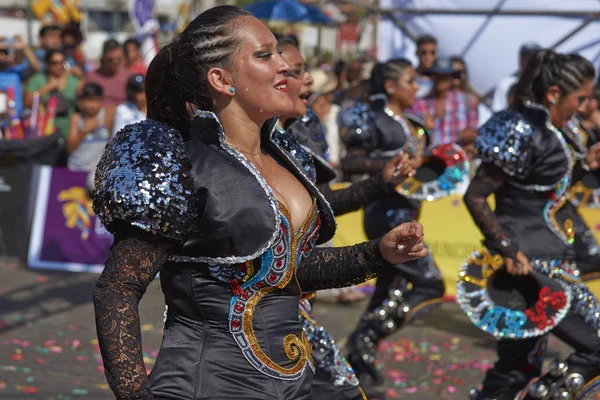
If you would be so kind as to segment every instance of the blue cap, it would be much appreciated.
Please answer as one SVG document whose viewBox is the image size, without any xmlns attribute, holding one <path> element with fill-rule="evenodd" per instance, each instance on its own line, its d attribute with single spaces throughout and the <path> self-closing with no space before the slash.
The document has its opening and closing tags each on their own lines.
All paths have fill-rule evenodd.
<svg viewBox="0 0 600 400">
<path fill-rule="evenodd" d="M 429 75 L 453 75 L 455 71 L 454 70 L 450 58 L 442 57 L 438 57 L 435 61 L 432 67 L 427 71 Z"/>
</svg>

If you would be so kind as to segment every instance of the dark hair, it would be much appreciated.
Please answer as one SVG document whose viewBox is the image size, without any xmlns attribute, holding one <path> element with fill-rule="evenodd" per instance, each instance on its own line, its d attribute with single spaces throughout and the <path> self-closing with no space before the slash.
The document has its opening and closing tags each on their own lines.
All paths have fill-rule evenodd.
<svg viewBox="0 0 600 400">
<path fill-rule="evenodd" d="M 392 59 L 384 63 L 377 63 L 372 69 L 370 81 L 370 94 L 373 95 L 382 93 L 386 94 L 385 86 L 385 82 L 389 80 L 397 81 L 407 68 L 413 66 L 409 60 L 402 58 L 398 58 L 396 59 Z"/>
<path fill-rule="evenodd" d="M 57 31 L 62 33 L 62 29 L 59 25 L 53 24 L 49 24 L 51 25 L 47 25 L 40 28 L 39 33 L 39 37 L 44 37 L 46 34 Z"/>
<path fill-rule="evenodd" d="M 128 79 L 126 86 L 126 90 L 127 100 L 130 102 L 135 102 L 135 95 L 145 90 L 145 79 L 143 75 L 133 75 Z"/>
<path fill-rule="evenodd" d="M 461 63 L 466 66 L 466 63 L 464 59 L 460 56 L 452 56 L 450 59 L 450 60 L 452 63 L 457 62 Z"/>
<path fill-rule="evenodd" d="M 69 23 L 63 28 L 62 33 L 62 38 L 64 39 L 65 37 L 70 35 L 74 37 L 76 43 L 81 43 L 83 40 L 83 35 L 81 31 L 80 27 L 78 23 Z"/>
<path fill-rule="evenodd" d="M 277 38 L 279 47 L 290 46 L 292 46 L 298 49 L 299 49 L 299 41 L 296 35 L 292 35 L 291 34 L 283 36 L 279 38 Z"/>
<path fill-rule="evenodd" d="M 600 102 L 600 86 L 595 86 L 592 95 L 592 97 L 599 102 Z"/>
<path fill-rule="evenodd" d="M 95 83 L 86 83 L 82 88 L 78 97 L 78 99 L 101 98 L 104 96 L 103 89 L 101 86 Z"/>
<path fill-rule="evenodd" d="M 102 57 L 103 57 L 109 52 L 113 51 L 122 47 L 121 45 L 117 40 L 113 39 L 108 39 L 103 43 L 102 52 Z"/>
<path fill-rule="evenodd" d="M 582 56 L 575 54 L 559 54 L 552 50 L 546 49 L 535 53 L 529 61 L 519 80 L 516 85 L 514 94 L 515 98 L 514 106 L 518 108 L 522 106 L 525 102 L 530 101 L 535 103 L 544 104 L 544 98 L 548 89 L 552 86 L 556 85 L 559 89 L 563 97 L 581 88 L 586 81 L 594 79 L 595 73 L 593 64 Z"/>
<path fill-rule="evenodd" d="M 208 89 L 207 74 L 209 69 L 216 66 L 225 67 L 239 45 L 239 37 L 232 28 L 232 23 L 239 18 L 251 16 L 251 14 L 239 7 L 226 5 L 209 9 L 200 14 L 171 42 L 160 50 L 149 66 L 146 77 L 146 89 L 148 118 L 167 124 L 179 130 L 185 139 L 189 138 L 191 122 L 188 104 L 193 104 L 201 110 L 213 111 L 213 100 L 210 96 Z"/>
<path fill-rule="evenodd" d="M 51 49 L 46 52 L 44 56 L 44 62 L 47 64 L 49 64 L 53 56 L 54 56 L 57 54 L 59 54 L 63 56 L 64 57 L 66 57 L 65 53 L 61 50 L 55 49 Z"/>
<path fill-rule="evenodd" d="M 137 39 L 132 37 L 133 38 L 128 38 L 123 44 L 123 48 L 127 48 L 128 46 L 132 44 L 134 45 L 139 49 L 141 48 L 141 44 L 140 43 Z"/>
<path fill-rule="evenodd" d="M 343 72 L 345 71 L 346 67 L 346 62 L 342 60 L 340 60 L 336 62 L 333 69 L 336 76 L 338 76 Z"/>
<path fill-rule="evenodd" d="M 431 35 L 422 35 L 416 40 L 417 49 L 424 45 L 431 44 L 437 45 L 437 39 Z"/>
</svg>

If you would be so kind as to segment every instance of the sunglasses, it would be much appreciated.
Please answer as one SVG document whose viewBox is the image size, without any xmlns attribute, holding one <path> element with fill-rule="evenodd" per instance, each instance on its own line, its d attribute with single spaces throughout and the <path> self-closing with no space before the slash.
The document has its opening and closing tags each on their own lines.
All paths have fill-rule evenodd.
<svg viewBox="0 0 600 400">
<path fill-rule="evenodd" d="M 287 78 L 301 79 L 306 73 L 309 73 L 309 66 L 305 66 L 302 68 L 291 69 L 283 75 Z"/>
</svg>

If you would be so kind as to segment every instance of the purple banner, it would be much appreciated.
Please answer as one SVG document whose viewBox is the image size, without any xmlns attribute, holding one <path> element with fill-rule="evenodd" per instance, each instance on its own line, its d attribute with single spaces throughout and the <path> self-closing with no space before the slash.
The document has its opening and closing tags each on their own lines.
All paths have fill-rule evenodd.
<svg viewBox="0 0 600 400">
<path fill-rule="evenodd" d="M 139 33 L 146 22 L 152 19 L 155 0 L 130 0 L 130 18 L 136 30 L 136 33 Z"/>
<path fill-rule="evenodd" d="M 29 252 L 29 265 L 33 268 L 40 268 L 92 272 L 101 272 L 108 257 L 109 251 L 113 238 L 104 228 L 93 212 L 91 199 L 86 186 L 87 173 L 71 171 L 63 168 L 41 167 Z"/>
</svg>

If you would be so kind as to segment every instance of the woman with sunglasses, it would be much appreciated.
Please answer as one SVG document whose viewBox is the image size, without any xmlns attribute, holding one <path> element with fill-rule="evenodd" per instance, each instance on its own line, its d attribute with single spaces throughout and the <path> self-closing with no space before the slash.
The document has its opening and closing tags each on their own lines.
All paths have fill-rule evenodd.
<svg viewBox="0 0 600 400">
<path fill-rule="evenodd" d="M 83 83 L 76 76 L 72 74 L 65 68 L 66 58 L 65 54 L 59 50 L 50 50 L 46 53 L 44 61 L 46 66 L 45 71 L 33 75 L 30 79 L 25 89 L 25 106 L 29 108 L 33 106 L 35 93 L 37 92 L 40 98 L 41 104 L 46 107 L 50 98 L 54 97 L 58 98 L 58 102 L 55 121 L 55 125 L 58 131 L 66 138 L 69 134 L 69 129 L 71 116 L 74 112 L 77 98 L 77 94 Z"/>
<path fill-rule="evenodd" d="M 304 161 L 314 171 L 319 188 L 329 202 L 335 215 L 338 216 L 356 210 L 394 191 L 395 186 L 414 172 L 407 162 L 408 156 L 399 155 L 384 165 L 380 174 L 375 175 L 371 178 L 341 190 L 332 191 L 328 183 L 335 178 L 336 174 L 327 161 L 328 147 L 325 140 L 324 129 L 316 115 L 307 106 L 307 100 L 312 79 L 309 72 L 304 66 L 304 61 L 296 44 L 285 39 L 279 41 L 279 47 L 284 58 L 292 67 L 287 74 L 289 95 L 295 105 L 292 113 L 280 117 L 280 128 L 276 140 L 296 154 L 304 154 L 309 158 Z M 365 399 L 376 393 L 364 393 L 352 368 L 343 357 L 331 334 L 319 325 L 312 313 L 312 301 L 315 297 L 316 293 L 304 293 L 300 303 L 300 318 L 305 332 L 313 347 L 316 373 L 313 383 L 313 400 L 330 400 L 335 399 L 346 400 Z M 382 394 L 377 393 L 376 397 L 383 398 Z"/>
<path fill-rule="evenodd" d="M 494 334 L 498 339 L 498 360 L 492 369 L 488 370 L 481 390 L 472 392 L 472 399 L 487 400 L 532 399 L 582 399 L 598 386 L 600 371 L 600 308 L 596 299 L 579 278 L 575 261 L 573 220 L 570 208 L 564 206 L 571 182 L 579 180 L 585 171 L 600 167 L 598 145 L 586 152 L 564 127 L 567 122 L 591 93 L 595 71 L 593 65 L 581 56 L 558 54 L 551 50 L 543 50 L 536 53 L 529 62 L 515 88 L 515 101 L 509 110 L 495 114 L 478 132 L 477 149 L 482 162 L 465 195 L 464 200 L 473 218 L 485 237 L 486 250 L 482 253 L 500 257 L 508 274 L 514 275 L 512 283 L 535 295 L 532 308 L 506 315 L 503 319 L 485 317 L 504 310 L 492 308 L 484 312 L 486 302 L 469 306 L 466 282 L 458 285 L 459 301 L 471 319 L 490 333 L 500 322 L 511 329 Z M 550 331 L 576 350 L 565 362 L 555 362 L 547 374 L 541 377 L 546 340 Z M 562 291 L 548 292 L 548 286 L 540 288 L 540 280 L 521 278 L 525 275 L 557 281 Z M 470 263 L 485 271 L 496 262 L 484 257 L 483 262 Z M 490 208 L 487 199 L 492 193 L 495 197 L 495 211 Z M 565 309 L 560 318 L 546 316 L 561 308 Z M 503 289 L 510 294 L 510 280 Z M 563 301 L 572 293 L 571 303 Z M 486 293 L 487 285 L 479 292 Z"/>
</svg>

